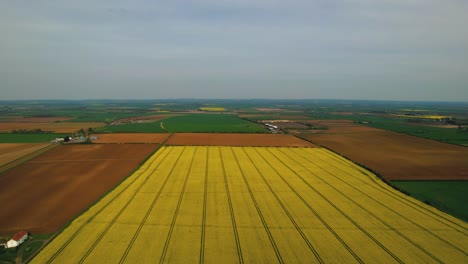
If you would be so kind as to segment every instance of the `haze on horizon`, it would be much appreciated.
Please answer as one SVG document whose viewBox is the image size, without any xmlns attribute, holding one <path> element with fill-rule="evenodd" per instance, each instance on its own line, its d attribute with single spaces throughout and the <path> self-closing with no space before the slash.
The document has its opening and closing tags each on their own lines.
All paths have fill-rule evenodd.
<svg viewBox="0 0 468 264">
<path fill-rule="evenodd" d="M 128 99 L 215 98 L 234 99 L 262 98 L 271 99 L 350 99 L 468 101 L 468 0 L 293 0 L 289 1 L 265 0 L 122 1 L 5 0 L 0 2 L 0 100 L 35 99 Z"/>
</svg>

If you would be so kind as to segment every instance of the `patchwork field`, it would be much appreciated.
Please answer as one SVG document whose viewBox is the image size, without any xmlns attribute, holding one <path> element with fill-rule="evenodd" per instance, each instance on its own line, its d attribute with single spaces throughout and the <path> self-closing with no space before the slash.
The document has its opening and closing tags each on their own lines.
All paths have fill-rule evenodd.
<svg viewBox="0 0 468 264">
<path fill-rule="evenodd" d="M 113 134 L 95 134 L 94 136 L 98 137 L 98 139 L 92 141 L 95 143 L 162 143 L 168 138 L 169 134 L 165 133 L 115 133 Z"/>
<path fill-rule="evenodd" d="M 70 133 L 75 132 L 81 129 L 87 130 L 89 128 L 96 128 L 105 126 L 105 123 L 97 122 L 46 122 L 42 123 L 34 122 L 0 122 L 0 132 L 10 132 L 13 130 L 22 130 L 20 129 L 29 130 L 40 129 L 46 131 L 52 131 L 56 133 Z"/>
<path fill-rule="evenodd" d="M 59 146 L 43 154 L 0 175 L 0 201 L 4 201 L 0 207 L 0 234 L 11 234 L 24 229 L 34 234 L 55 232 L 132 172 L 147 156 L 153 152 L 157 145 L 153 144 L 96 144 L 94 145 L 73 145 Z"/>
<path fill-rule="evenodd" d="M 468 222 L 468 197 L 467 193 L 468 187 L 468 181 L 392 181 L 391 185 L 395 186 L 401 190 L 411 194 L 411 196 L 451 214 L 467 222 Z"/>
<path fill-rule="evenodd" d="M 39 134 L 20 134 L 4 133 L 0 133 L 0 143 L 40 143 L 49 142 L 54 139 L 59 137 L 63 137 L 66 135 L 62 134 L 43 133 Z"/>
<path fill-rule="evenodd" d="M 1 144 L 0 145 L 0 167 L 1 167 L 6 164 L 22 157 L 43 148 L 47 146 L 49 144 L 39 143 L 30 143 L 32 144 L 24 143 L 3 143 Z"/>
<path fill-rule="evenodd" d="M 29 160 L 44 153 L 53 148 L 57 146 L 53 144 L 28 144 L 2 143 L 0 146 L 0 174 Z"/>
<path fill-rule="evenodd" d="M 350 122 L 325 122 L 319 122 L 326 125 L 328 129 L 313 133 L 301 133 L 300 136 L 340 153 L 354 161 L 374 170 L 387 180 L 468 180 L 468 148 L 439 142 L 398 133 L 357 125 Z"/>
<path fill-rule="evenodd" d="M 239 118 L 232 114 L 201 113 L 194 114 L 196 113 L 186 114 L 184 115 L 172 115 L 172 116 L 159 121 L 139 123 L 129 123 L 117 125 L 111 125 L 101 129 L 98 131 L 107 132 L 116 132 L 129 133 L 133 132 L 150 133 L 177 133 L 194 132 L 217 133 L 263 133 L 267 131 L 262 126 Z"/>
<path fill-rule="evenodd" d="M 320 129 L 313 130 L 314 133 L 320 133 L 331 134 L 338 133 L 336 134 L 351 133 L 374 132 L 382 132 L 383 130 L 378 129 L 366 126 L 353 123 L 351 120 L 314 120 L 312 121 L 305 121 L 308 123 Z"/>
<path fill-rule="evenodd" d="M 309 142 L 288 134 L 239 134 L 225 133 L 221 134 L 211 133 L 176 133 L 168 140 L 167 145 L 188 145 L 229 146 L 278 146 L 301 147 L 315 147 L 315 145 Z"/>
<path fill-rule="evenodd" d="M 55 122 L 59 122 L 69 120 L 72 118 L 68 117 L 55 117 L 57 116 L 51 117 L 33 117 L 13 116 L 0 116 L 0 120 L 3 120 L 11 122 L 31 123 L 40 123 Z"/>
<path fill-rule="evenodd" d="M 318 148 L 191 147 L 163 147 L 131 176 L 73 222 L 33 259 L 32 263 L 212 263 L 326 263 L 467 263 L 467 224 L 400 193 L 385 185 L 369 172 L 324 149 Z"/>
</svg>

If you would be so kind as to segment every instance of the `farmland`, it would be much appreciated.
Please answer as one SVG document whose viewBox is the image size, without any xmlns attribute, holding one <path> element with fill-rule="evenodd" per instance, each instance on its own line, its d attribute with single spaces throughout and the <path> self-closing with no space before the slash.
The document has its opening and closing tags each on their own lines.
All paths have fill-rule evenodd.
<svg viewBox="0 0 468 264">
<path fill-rule="evenodd" d="M 115 133 L 167 133 L 168 131 L 162 126 L 160 121 L 152 121 L 154 122 L 136 123 L 129 123 L 114 125 L 109 125 L 103 128 L 98 129 L 95 131 L 99 132 L 110 133 L 108 132 Z"/>
<path fill-rule="evenodd" d="M 13 233 L 25 229 L 33 233 L 51 233 L 56 231 L 81 212 L 97 199 L 108 191 L 128 175 L 156 148 L 156 144 L 115 144 L 109 145 L 69 145 L 56 147 L 39 156 L 0 175 L 0 200 L 5 201 L 0 208 L 0 235 Z"/>
<path fill-rule="evenodd" d="M 126 133 L 130 132 L 153 133 L 165 133 L 169 132 L 173 133 L 190 132 L 206 132 L 229 133 L 264 133 L 265 129 L 259 125 L 243 120 L 232 114 L 185 114 L 187 115 L 174 116 L 158 121 L 146 123 L 136 123 L 117 125 L 110 125 L 97 131 L 104 132 L 122 132 Z"/>
<path fill-rule="evenodd" d="M 311 143 L 287 134 L 244 134 L 224 133 L 220 134 L 214 133 L 176 133 L 168 140 L 167 145 L 187 145 L 226 146 L 273 146 L 300 147 L 315 147 L 315 145 Z"/>
<path fill-rule="evenodd" d="M 468 195 L 466 195 L 466 191 L 468 188 L 468 181 L 391 181 L 391 185 L 392 185 L 416 198 L 453 215 L 468 222 L 468 212 L 467 208 L 468 202 Z"/>
<path fill-rule="evenodd" d="M 1 173 L 19 165 L 55 147 L 55 145 L 51 144 L 44 144 L 38 143 L 26 144 L 22 143 L 18 144 L 12 143 L 4 143 L 0 145 L 0 173 Z"/>
<path fill-rule="evenodd" d="M 48 144 L 41 143 L 25 144 L 6 143 L 4 144 L 0 144 L 0 167 L 6 164 L 33 152 L 34 152 L 48 145 Z"/>
<path fill-rule="evenodd" d="M 433 263 L 437 262 L 464 263 L 468 261 L 466 247 L 468 243 L 466 223 L 400 193 L 379 181 L 373 174 L 322 148 L 187 147 L 177 146 L 162 148 L 134 173 L 96 204 L 74 221 L 33 259 L 32 263 L 105 263 L 152 263 L 156 262 L 187 263 L 233 263 L 237 262 L 256 263 L 290 262 L 295 263 Z"/>
<path fill-rule="evenodd" d="M 165 133 L 117 133 L 113 134 L 94 134 L 98 139 L 92 141 L 95 143 L 158 143 L 162 143 L 168 138 L 169 134 Z"/>
<path fill-rule="evenodd" d="M 51 131 L 57 133 L 72 133 L 78 131 L 76 130 L 84 129 L 102 127 L 106 124 L 105 123 L 95 122 L 47 122 L 43 123 L 29 122 L 0 122 L 0 132 L 10 132 L 13 130 L 31 130 L 40 129 L 44 131 Z"/>
<path fill-rule="evenodd" d="M 0 143 L 41 143 L 48 142 L 56 138 L 60 137 L 64 137 L 64 135 L 62 134 L 43 133 L 39 134 L 18 134 L 4 133 L 0 133 Z"/>
<path fill-rule="evenodd" d="M 256 124 L 243 120 L 232 114 L 194 114 L 190 115 L 173 117 L 164 120 L 164 127 L 170 132 L 176 133 L 185 132 L 206 132 L 229 133 L 248 133 L 265 132 L 264 128 Z"/>
<path fill-rule="evenodd" d="M 357 163 L 362 164 L 378 173 L 387 180 L 468 180 L 468 165 L 466 157 L 468 157 L 468 148 L 443 143 L 393 132 L 358 125 L 345 121 L 313 121 L 312 124 L 325 125 L 328 129 L 314 131 L 310 133 L 300 133 L 301 136 L 344 155 Z"/>
</svg>

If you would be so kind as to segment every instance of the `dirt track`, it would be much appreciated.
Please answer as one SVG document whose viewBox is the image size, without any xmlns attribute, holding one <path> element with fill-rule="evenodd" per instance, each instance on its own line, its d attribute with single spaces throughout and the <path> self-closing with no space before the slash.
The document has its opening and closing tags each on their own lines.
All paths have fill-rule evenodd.
<svg viewBox="0 0 468 264">
<path fill-rule="evenodd" d="M 372 169 L 388 180 L 468 180 L 468 148 L 454 145 L 447 144 L 403 134 L 372 128 L 364 127 L 350 123 L 346 125 L 342 122 L 337 122 L 335 126 L 332 122 L 321 122 L 330 128 L 319 133 L 302 134 L 303 137 L 333 150 L 344 155 L 352 160 Z"/>
<path fill-rule="evenodd" d="M 103 145 L 73 145 L 57 147 L 38 157 L 5 173 L 0 176 L 0 201 L 3 201 L 0 210 L 0 234 L 9 234 L 22 230 L 26 230 L 32 233 L 50 233 L 56 231 L 82 211 L 98 198 L 118 183 L 135 169 L 141 161 L 154 151 L 157 145 L 153 144 L 113 144 Z"/>
<path fill-rule="evenodd" d="M 168 138 L 169 134 L 167 133 L 116 133 L 114 134 L 95 134 L 94 136 L 98 137 L 98 139 L 92 141 L 95 143 L 161 143 Z"/>
<path fill-rule="evenodd" d="M 167 145 L 192 145 L 225 146 L 275 146 L 279 147 L 283 146 L 294 147 L 315 147 L 315 145 L 291 135 L 285 134 L 233 134 L 199 133 L 179 133 L 174 135 L 168 140 Z"/>
</svg>

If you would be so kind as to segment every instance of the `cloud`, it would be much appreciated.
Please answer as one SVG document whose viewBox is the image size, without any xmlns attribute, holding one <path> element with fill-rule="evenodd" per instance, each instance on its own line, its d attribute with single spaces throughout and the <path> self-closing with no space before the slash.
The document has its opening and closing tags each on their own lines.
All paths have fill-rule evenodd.
<svg viewBox="0 0 468 264">
<path fill-rule="evenodd" d="M 468 20 L 468 2 L 456 0 L 335 0 L 307 1 L 303 0 L 281 1 L 264 0 L 134 1 L 51 1 L 18 1 L 0 2 L 0 78 L 5 98 L 20 98 L 23 92 L 33 97 L 47 98 L 59 94 L 69 94 L 84 87 L 92 87 L 93 93 L 76 95 L 84 98 L 117 96 L 148 97 L 154 90 L 156 95 L 190 97 L 195 95 L 209 97 L 215 94 L 219 97 L 246 97 L 250 94 L 281 97 L 293 94 L 299 98 L 318 96 L 378 99 L 388 97 L 406 99 L 405 92 L 416 96 L 427 93 L 426 99 L 440 99 L 440 91 L 446 91 L 447 100 L 468 100 L 468 92 L 459 88 L 468 85 L 468 35 L 463 33 Z M 245 95 L 230 91 L 238 85 L 245 87 Z M 398 87 L 389 88 L 391 83 L 398 83 Z"/>
</svg>

